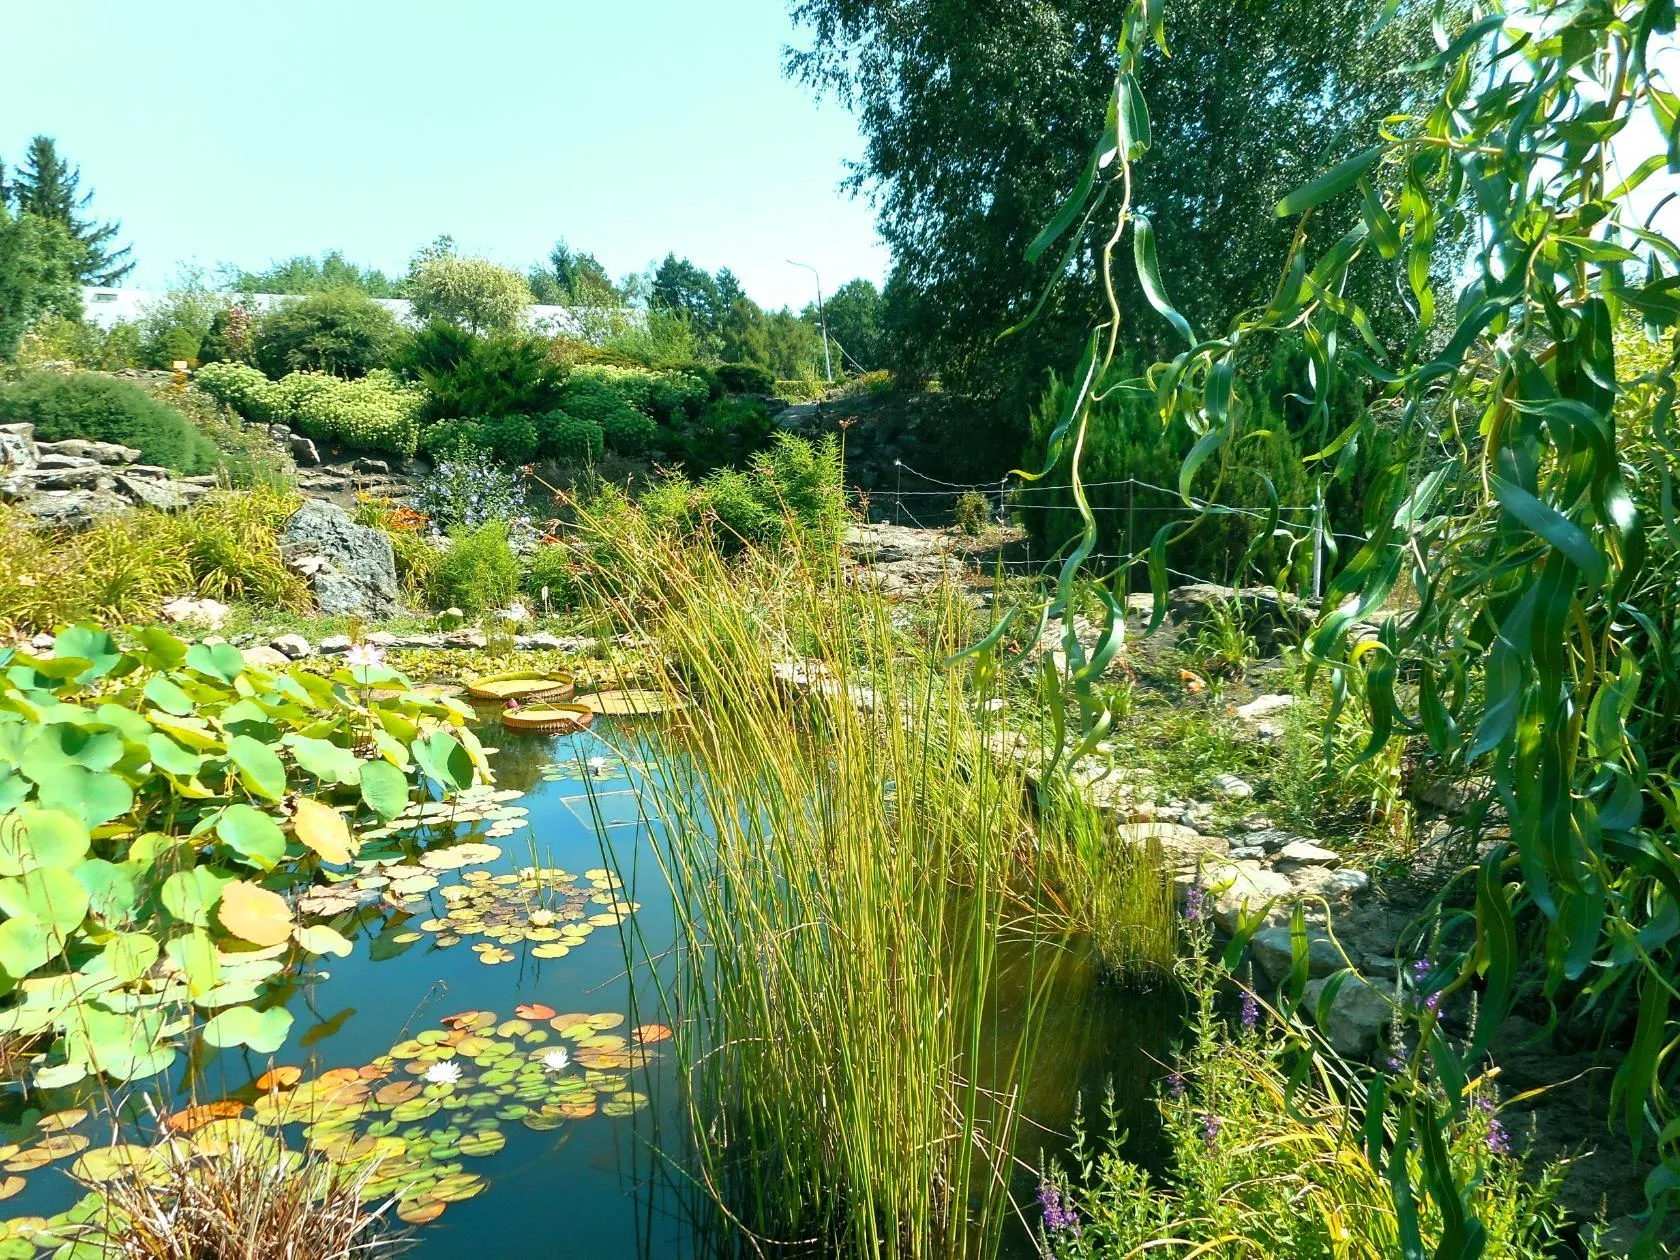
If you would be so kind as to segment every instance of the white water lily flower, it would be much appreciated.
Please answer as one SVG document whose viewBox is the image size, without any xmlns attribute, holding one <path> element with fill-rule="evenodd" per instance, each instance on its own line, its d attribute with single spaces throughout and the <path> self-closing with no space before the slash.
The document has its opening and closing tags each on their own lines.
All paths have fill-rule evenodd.
<svg viewBox="0 0 1680 1260">
<path fill-rule="evenodd" d="M 606 766 L 606 759 L 602 756 L 594 756 L 589 759 L 587 764 L 589 772 L 593 776 L 599 776 L 604 773 Z"/>
<path fill-rule="evenodd" d="M 545 1070 L 552 1072 L 559 1072 L 565 1069 L 570 1063 L 570 1056 L 567 1050 L 562 1047 L 549 1050 L 542 1055 L 541 1061 Z"/>
<path fill-rule="evenodd" d="M 527 606 L 521 602 L 513 602 L 501 614 L 504 618 L 512 622 L 524 622 L 530 619 L 530 612 Z"/>
<path fill-rule="evenodd" d="M 459 1082 L 462 1076 L 462 1070 L 459 1064 L 450 1060 L 436 1062 L 429 1066 L 424 1076 L 425 1081 L 434 1084 L 455 1084 Z"/>
<path fill-rule="evenodd" d="M 539 928 L 551 925 L 555 919 L 555 915 L 552 911 L 545 909 L 538 909 L 530 912 L 528 917 L 531 924 Z"/>
</svg>

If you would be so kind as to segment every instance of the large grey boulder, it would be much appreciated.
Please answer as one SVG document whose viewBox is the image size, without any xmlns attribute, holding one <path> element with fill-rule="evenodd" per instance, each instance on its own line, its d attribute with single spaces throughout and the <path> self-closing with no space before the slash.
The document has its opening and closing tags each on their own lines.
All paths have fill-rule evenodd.
<svg viewBox="0 0 1680 1260">
<path fill-rule="evenodd" d="M 33 440 L 33 423 L 0 424 L 0 476 L 7 476 L 36 467 L 38 462 L 38 450 Z"/>
<path fill-rule="evenodd" d="M 1335 995 L 1320 1030 L 1338 1054 L 1348 1058 L 1365 1059 L 1375 1050 L 1384 1030 L 1392 1020 L 1393 999 L 1356 974 L 1348 974 Z M 1315 1012 L 1330 977 L 1310 981 L 1304 991 L 1306 1012 Z"/>
<path fill-rule="evenodd" d="M 164 512 L 174 512 L 184 510 L 188 505 L 188 496 L 171 482 L 118 474 L 116 478 L 117 488 L 128 497 L 140 505 Z"/>
<path fill-rule="evenodd" d="M 102 517 L 132 510 L 132 504 L 106 489 L 94 488 L 43 494 L 27 499 L 22 508 L 40 524 L 50 528 L 76 531 L 87 529 Z"/>
<path fill-rule="evenodd" d="M 376 529 L 356 524 L 340 506 L 321 500 L 308 500 L 287 522 L 280 541 L 288 563 L 308 573 L 319 607 L 324 613 L 386 617 L 398 610 L 398 583 L 393 549 L 389 537 Z"/>
<path fill-rule="evenodd" d="M 132 464 L 140 460 L 142 452 L 138 449 L 115 443 L 83 439 L 65 439 L 60 441 L 37 443 L 37 447 L 43 455 L 48 453 L 82 459 L 90 459 L 103 464 L 114 465 Z"/>
</svg>

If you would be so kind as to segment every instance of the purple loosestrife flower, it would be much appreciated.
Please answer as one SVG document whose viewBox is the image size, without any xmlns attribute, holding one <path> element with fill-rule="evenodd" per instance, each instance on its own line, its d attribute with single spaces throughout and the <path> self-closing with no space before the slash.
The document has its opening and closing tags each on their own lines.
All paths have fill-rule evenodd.
<svg viewBox="0 0 1680 1260">
<path fill-rule="evenodd" d="M 1508 1155 L 1512 1151 L 1509 1136 L 1502 1123 L 1491 1099 L 1483 1096 L 1476 1099 L 1476 1108 L 1486 1117 L 1487 1129 L 1486 1145 L 1489 1152 L 1496 1155 Z"/>
<path fill-rule="evenodd" d="M 1049 1233 L 1067 1232 L 1077 1238 L 1080 1229 L 1077 1211 L 1069 1204 L 1064 1203 L 1061 1192 L 1056 1186 L 1047 1182 L 1042 1184 L 1037 1200 L 1042 1208 L 1044 1229 Z"/>
<path fill-rule="evenodd" d="M 1245 1030 L 1253 1031 L 1259 1022 L 1259 1004 L 1254 994 L 1245 988 L 1242 998 L 1240 1017 L 1242 1025 Z"/>
<path fill-rule="evenodd" d="M 1169 1092 L 1174 1099 L 1182 1099 L 1186 1093 L 1185 1079 L 1182 1073 L 1175 1071 L 1169 1074 L 1168 1081 Z"/>
<path fill-rule="evenodd" d="M 1185 917 L 1187 921 L 1196 922 L 1202 918 L 1203 914 L 1204 893 L 1200 885 L 1192 885 L 1188 890 L 1186 898 Z"/>
<path fill-rule="evenodd" d="M 1209 1112 L 1204 1115 L 1203 1122 L 1204 1137 L 1210 1148 L 1214 1145 L 1220 1131 L 1221 1125 L 1220 1119 L 1216 1114 Z"/>
</svg>

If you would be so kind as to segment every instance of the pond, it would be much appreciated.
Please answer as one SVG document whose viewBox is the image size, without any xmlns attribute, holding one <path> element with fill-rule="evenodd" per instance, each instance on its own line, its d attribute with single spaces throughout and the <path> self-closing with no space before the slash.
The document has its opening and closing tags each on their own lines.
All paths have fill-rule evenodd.
<svg viewBox="0 0 1680 1260">
<path fill-rule="evenodd" d="M 409 863 L 390 873 L 410 900 L 400 908 L 371 896 L 329 920 L 353 945 L 346 957 L 321 956 L 295 981 L 270 992 L 295 1018 L 286 1041 L 273 1056 L 203 1049 L 178 1063 L 167 1106 L 185 1140 L 214 1144 L 256 1121 L 284 1121 L 295 1149 L 308 1137 L 334 1150 L 388 1153 L 391 1182 L 429 1186 L 409 1254 L 427 1260 L 491 1251 L 512 1258 L 579 1252 L 598 1257 L 678 1256 L 709 1249 L 682 1177 L 659 1153 L 662 1136 L 680 1132 L 675 1063 L 659 1011 L 644 1009 L 656 987 L 627 971 L 626 957 L 659 958 L 673 942 L 675 916 L 654 852 L 658 837 L 643 758 L 676 755 L 647 724 L 604 719 L 591 731 L 568 737 L 517 736 L 486 729 L 500 800 L 486 802 L 469 823 L 439 817 L 409 838 Z M 1176 997 L 1127 993 L 1102 983 L 1077 947 L 1060 964 L 1042 1035 L 1020 1158 L 1030 1164 L 1060 1151 L 1077 1099 L 1093 1114 L 1110 1085 L 1147 1159 L 1150 1137 L 1146 1100 L 1178 1016 Z M 110 1143 L 112 1109 L 131 1120 L 122 1139 L 142 1141 L 157 1128 L 146 1107 L 153 1083 L 107 1096 L 74 1089 L 0 1095 L 0 1145 L 7 1144 L 7 1218 L 47 1217 L 67 1209 L 80 1194 L 67 1169 Z M 1005 952 L 997 1026 L 1008 1035 L 1011 969 Z M 0 1242 L 0 1257 L 39 1254 L 15 1237 Z M 620 917 L 631 912 L 641 939 L 627 952 Z M 1005 1250 L 1032 1254 L 1024 1229 Z M 1033 1178 L 1023 1171 L 1017 1195 L 1030 1202 Z"/>
</svg>

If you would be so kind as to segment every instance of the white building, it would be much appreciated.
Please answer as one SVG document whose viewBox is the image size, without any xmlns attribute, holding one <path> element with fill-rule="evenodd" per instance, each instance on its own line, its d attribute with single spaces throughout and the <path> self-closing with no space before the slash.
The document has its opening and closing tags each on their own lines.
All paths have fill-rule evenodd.
<svg viewBox="0 0 1680 1260">
<path fill-rule="evenodd" d="M 118 323 L 135 321 L 142 317 L 146 308 L 167 298 L 168 292 L 117 288 L 83 287 L 82 294 L 85 320 L 106 331 Z M 550 336 L 565 335 L 582 336 L 586 322 L 580 317 L 588 313 L 553 305 L 531 305 L 526 310 L 526 325 L 531 331 Z M 216 295 L 230 304 L 239 303 L 254 313 L 265 312 L 297 296 L 268 294 L 242 295 L 226 291 Z M 375 298 L 375 302 L 389 310 L 399 323 L 411 328 L 420 326 L 407 299 Z M 639 325 L 646 319 L 643 311 L 628 311 L 629 323 Z"/>
</svg>

